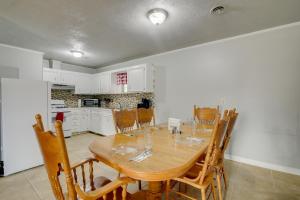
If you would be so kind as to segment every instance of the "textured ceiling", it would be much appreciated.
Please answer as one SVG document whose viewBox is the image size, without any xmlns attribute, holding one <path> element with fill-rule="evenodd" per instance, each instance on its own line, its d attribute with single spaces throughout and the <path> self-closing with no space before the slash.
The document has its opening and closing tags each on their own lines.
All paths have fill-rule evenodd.
<svg viewBox="0 0 300 200">
<path fill-rule="evenodd" d="M 0 43 L 32 49 L 45 52 L 45 58 L 56 59 L 69 63 L 93 67 L 99 67 L 135 58 L 154 54 L 228 37 L 289 23 L 300 21 L 300 0 L 221 0 L 217 1 L 209 0 L 47 0 L 0 0 Z M 169 17 L 165 23 L 160 26 L 155 26 L 149 22 L 146 16 L 147 11 L 155 7 L 165 8 L 169 13 Z M 223 4 L 226 10 L 224 14 L 219 16 L 213 16 L 209 14 L 209 10 L 218 4 Z M 70 49 L 80 49 L 85 52 L 84 58 L 78 59 L 73 58 L 70 54 Z"/>
</svg>

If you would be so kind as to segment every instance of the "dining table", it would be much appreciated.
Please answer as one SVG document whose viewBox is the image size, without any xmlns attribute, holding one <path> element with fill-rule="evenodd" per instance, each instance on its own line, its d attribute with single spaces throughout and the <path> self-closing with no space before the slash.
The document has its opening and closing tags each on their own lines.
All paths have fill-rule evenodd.
<svg viewBox="0 0 300 200">
<path fill-rule="evenodd" d="M 159 125 L 142 129 L 133 130 L 125 134 L 116 134 L 112 136 L 100 137 L 96 139 L 89 145 L 89 149 L 97 160 L 98 160 L 113 168 L 123 175 L 134 179 L 148 182 L 148 189 L 139 191 L 134 195 L 140 197 L 136 199 L 146 199 L 152 200 L 161 199 L 165 181 L 174 178 L 179 177 L 186 173 L 205 152 L 208 146 L 211 135 L 211 131 L 206 129 L 200 130 L 193 130 L 191 125 L 187 123 L 183 123 L 180 128 L 180 133 L 173 134 L 168 130 L 168 126 L 164 124 Z M 141 161 L 134 161 L 133 158 L 145 150 L 145 146 L 149 145 L 150 142 L 152 155 Z M 121 149 L 133 149 L 134 151 L 123 152 L 118 151 Z"/>
</svg>

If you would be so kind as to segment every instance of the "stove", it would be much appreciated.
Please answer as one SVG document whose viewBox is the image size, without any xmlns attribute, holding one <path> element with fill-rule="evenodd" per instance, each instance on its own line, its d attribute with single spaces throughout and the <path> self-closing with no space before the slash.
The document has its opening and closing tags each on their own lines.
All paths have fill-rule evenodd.
<svg viewBox="0 0 300 200">
<path fill-rule="evenodd" d="M 60 112 L 64 113 L 63 126 L 64 136 L 67 137 L 71 137 L 72 133 L 71 126 L 72 122 L 71 124 L 72 117 L 71 119 L 71 109 L 66 106 L 64 100 L 51 100 L 51 115 L 50 126 L 52 131 L 55 132 L 55 128 L 54 126 L 56 119 L 57 113 L 61 113 Z"/>
</svg>

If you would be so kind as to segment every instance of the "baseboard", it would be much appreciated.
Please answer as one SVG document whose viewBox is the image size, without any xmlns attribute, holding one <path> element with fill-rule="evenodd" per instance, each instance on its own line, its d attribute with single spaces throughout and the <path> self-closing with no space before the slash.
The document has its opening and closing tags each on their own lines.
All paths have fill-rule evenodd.
<svg viewBox="0 0 300 200">
<path fill-rule="evenodd" d="M 255 166 L 269 169 L 273 170 L 287 173 L 295 175 L 300 175 L 300 169 L 274 164 L 264 162 L 250 159 L 238 156 L 227 154 L 225 154 L 225 158 L 229 160 L 232 160 L 238 162 Z"/>
</svg>

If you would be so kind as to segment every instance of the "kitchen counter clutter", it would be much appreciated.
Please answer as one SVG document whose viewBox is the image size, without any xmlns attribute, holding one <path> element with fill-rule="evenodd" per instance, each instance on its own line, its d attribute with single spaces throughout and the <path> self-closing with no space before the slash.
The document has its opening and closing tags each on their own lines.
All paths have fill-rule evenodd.
<svg viewBox="0 0 300 200">
<path fill-rule="evenodd" d="M 94 133 L 104 135 L 106 136 L 115 134 L 114 121 L 113 123 L 112 109 L 93 107 L 90 108 L 86 107 L 82 107 L 80 108 L 70 108 L 72 115 L 72 132 L 75 132 L 90 131 Z"/>
</svg>

